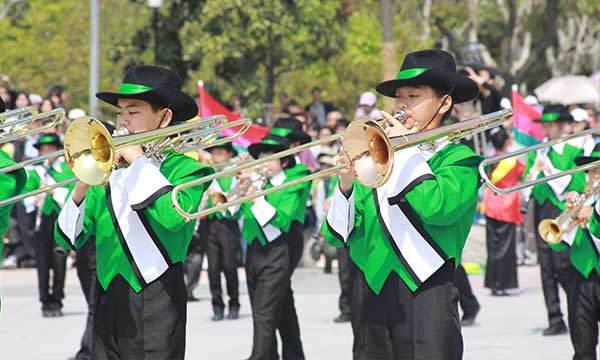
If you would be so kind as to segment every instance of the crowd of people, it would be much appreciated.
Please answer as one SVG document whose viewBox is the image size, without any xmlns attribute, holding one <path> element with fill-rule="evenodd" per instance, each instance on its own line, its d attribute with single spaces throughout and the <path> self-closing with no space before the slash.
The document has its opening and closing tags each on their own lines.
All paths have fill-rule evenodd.
<svg viewBox="0 0 600 360">
<path fill-rule="evenodd" d="M 339 311 L 334 322 L 351 322 L 355 337 L 353 348 L 354 359 L 399 358 L 409 353 L 429 358 L 461 358 L 462 336 L 455 323 L 472 326 L 480 309 L 460 260 L 471 225 L 484 222 L 486 228 L 487 260 L 484 283 L 493 296 L 518 296 L 517 265 L 539 263 L 549 323 L 543 335 L 567 333 L 559 303 L 558 284 L 568 292 L 570 329 L 576 353 L 589 353 L 597 342 L 597 318 L 580 325 L 594 298 L 600 266 L 581 265 L 582 251 L 577 246 L 587 246 L 585 256 L 598 255 L 597 226 L 600 210 L 591 210 L 592 201 L 576 216 L 590 220 L 586 231 L 580 229 L 552 245 L 537 230 L 541 220 L 555 218 L 578 203 L 574 194 L 593 188 L 597 172 L 579 173 L 539 185 L 528 191 L 499 195 L 482 185 L 476 168 L 482 158 L 508 153 L 519 147 L 510 118 L 500 127 L 453 142 L 437 141 L 396 152 L 394 170 L 386 184 L 374 191 L 356 181 L 351 170 L 290 187 L 187 223 L 172 208 L 168 194 L 174 186 L 232 167 L 345 131 L 355 118 L 385 119 L 391 126 L 387 135 L 398 136 L 448 125 L 510 107 L 510 100 L 501 97 L 492 68 L 467 66 L 457 70 L 453 57 L 442 50 L 429 50 L 408 54 L 397 77 L 376 86 L 377 93 L 395 99 L 395 107 L 411 114 L 402 123 L 377 107 L 378 96 L 369 90 L 357 96 L 357 108 L 347 119 L 332 103 L 323 100 L 318 86 L 311 90 L 312 101 L 304 107 L 281 93 L 278 111 L 265 138 L 251 145 L 243 155 L 229 143 L 185 155 L 170 154 L 159 162 L 146 158 L 140 146 L 121 151 L 118 160 L 131 165 L 115 172 L 105 187 L 92 187 L 80 182 L 18 202 L 11 213 L 11 223 L 4 237 L 3 269 L 36 266 L 42 317 L 61 316 L 67 258 L 72 258 L 89 308 L 88 322 L 77 360 L 111 352 L 126 356 L 152 351 L 168 358 L 184 358 L 186 303 L 199 300 L 194 296 L 206 258 L 214 321 L 239 319 L 240 309 L 238 268 L 245 267 L 254 325 L 251 359 L 278 358 L 277 331 L 281 337 L 283 358 L 305 358 L 290 280 L 296 267 L 323 260 L 325 273 L 332 273 L 332 265 L 337 259 L 340 286 Z M 181 80 L 168 69 L 147 66 L 129 68 L 118 91 L 97 93 L 99 99 L 119 109 L 115 126 L 137 133 L 184 121 L 199 112 L 195 101 L 181 91 Z M 184 192 L 181 200 L 187 208 L 209 209 L 235 198 L 287 183 L 339 164 L 341 140 L 298 153 Z M 526 157 L 505 159 L 489 168 L 489 177 L 496 186 L 507 187 L 574 167 L 600 157 L 599 137 L 590 136 L 532 153 Z M 539 120 L 546 142 L 597 125 L 599 116 L 590 104 L 569 105 L 545 104 Z M 61 150 L 68 121 L 50 130 L 1 145 L 3 151 L 16 163 Z M 0 79 L 0 95 L 8 110 L 34 106 L 41 112 L 68 106 L 68 93 L 63 86 L 51 87 L 46 97 L 16 90 L 5 74 Z M 56 157 L 28 169 L 24 192 L 74 177 L 64 159 Z M 70 120 L 86 115 L 81 109 L 71 109 L 67 115 Z M 221 274 L 225 277 L 227 299 L 223 298 Z M 527 97 L 532 106 L 543 108 L 533 97 Z M 135 178 L 147 179 L 142 187 Z M 149 338 L 152 349 L 142 346 Z M 238 98 L 233 110 L 241 110 Z"/>
</svg>

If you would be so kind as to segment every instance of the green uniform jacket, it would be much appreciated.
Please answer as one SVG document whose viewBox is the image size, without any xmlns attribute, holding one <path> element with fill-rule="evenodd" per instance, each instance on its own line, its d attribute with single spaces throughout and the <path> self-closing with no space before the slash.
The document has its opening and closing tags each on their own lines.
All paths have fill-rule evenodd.
<svg viewBox="0 0 600 360">
<path fill-rule="evenodd" d="M 23 192 L 27 192 L 39 189 L 42 185 L 42 180 L 40 176 L 44 176 L 45 172 L 57 183 L 71 179 L 75 176 L 66 162 L 57 160 L 51 168 L 47 170 L 41 166 L 36 166 L 28 171 L 28 179 Z M 64 187 L 53 190 L 53 194 L 51 195 L 46 194 L 42 209 L 42 213 L 48 216 L 54 213 L 59 213 L 64 205 L 76 183 L 72 183 Z M 47 181 L 46 181 L 47 185 L 52 185 Z"/>
<path fill-rule="evenodd" d="M 590 273 L 595 270 L 599 276 L 600 273 L 600 202 L 596 201 L 594 208 L 594 212 L 586 228 L 578 227 L 576 231 L 575 237 L 570 246 L 570 260 L 573 265 L 585 278 L 589 278 Z M 569 248 L 568 242 L 563 236 L 563 241 L 556 245 L 550 245 L 554 250 L 561 251 Z"/>
<path fill-rule="evenodd" d="M 580 172 L 571 175 L 538 185 L 532 188 L 531 195 L 539 205 L 543 205 L 548 199 L 554 205 L 564 211 L 565 207 L 564 199 L 560 199 L 569 191 L 576 191 L 580 193 L 584 190 L 585 184 L 585 173 Z M 547 156 L 555 170 L 550 173 L 552 173 L 577 167 L 574 161 L 575 157 L 582 155 L 582 149 L 564 143 L 553 146 L 548 151 Z M 540 156 L 537 152 L 529 152 L 527 165 L 523 179 L 525 179 L 534 165 L 537 157 Z M 537 177 L 538 178 L 551 174 L 545 174 L 539 173 Z M 558 193 L 561 198 L 557 197 Z"/>
<path fill-rule="evenodd" d="M 0 174 L 0 201 L 20 194 L 24 187 L 27 180 L 27 175 L 25 169 L 21 169 L 5 174 Z M 8 205 L 0 208 L 0 258 L 2 257 L 3 245 L 2 237 L 8 228 L 9 227 L 11 210 L 13 205 Z M 4 151 L 0 150 L 0 168 L 6 167 L 14 164 L 14 162 Z"/>
<path fill-rule="evenodd" d="M 171 200 L 171 191 L 174 186 L 188 182 L 213 173 L 212 168 L 203 165 L 189 157 L 171 153 L 158 167 L 145 158 L 138 159 L 127 168 L 114 172 L 108 185 L 91 187 L 79 208 L 70 198 L 59 216 L 55 232 L 56 242 L 64 248 L 81 248 L 90 236 L 96 236 L 97 274 L 100 283 L 105 291 L 116 276 L 124 278 L 135 292 L 139 292 L 149 283 L 155 280 L 173 264 L 184 260 L 195 226 L 195 222 L 187 222 L 174 210 Z M 190 188 L 179 193 L 179 202 L 184 210 L 197 210 L 203 194 L 208 185 L 206 185 Z"/>
<path fill-rule="evenodd" d="M 254 204 L 248 203 L 243 203 L 242 210 L 244 218 L 242 230 L 242 235 L 250 245 L 257 239 L 264 247 L 267 243 L 275 240 L 285 233 L 289 232 L 292 221 L 299 219 L 304 216 L 306 207 L 305 197 L 306 187 L 305 183 L 296 185 L 270 194 L 265 197 L 261 197 L 255 200 Z M 286 172 L 282 172 L 269 179 L 265 188 L 266 189 L 294 180 L 295 178 L 287 176 Z M 299 176 L 299 173 L 292 173 L 292 175 Z"/>
<path fill-rule="evenodd" d="M 459 264 L 465 242 L 471 227 L 478 200 L 478 189 L 481 183 L 477 168 L 482 158 L 465 145 L 450 143 L 443 147 L 442 143 L 428 161 L 417 147 L 409 148 L 395 153 L 393 173 L 387 183 L 378 189 L 370 189 L 355 181 L 351 196 L 347 199 L 337 187 L 322 230 L 327 241 L 335 247 L 348 246 L 351 258 L 362 271 L 371 289 L 378 294 L 391 272 L 397 273 L 413 292 L 447 260 L 452 258 Z M 410 233 L 409 229 L 415 229 L 418 234 Z"/>
</svg>

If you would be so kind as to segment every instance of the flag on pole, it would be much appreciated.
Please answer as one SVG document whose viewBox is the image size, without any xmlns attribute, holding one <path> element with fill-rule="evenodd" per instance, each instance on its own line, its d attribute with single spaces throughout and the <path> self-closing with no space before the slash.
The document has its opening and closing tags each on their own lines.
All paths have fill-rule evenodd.
<svg viewBox="0 0 600 360">
<path fill-rule="evenodd" d="M 226 116 L 229 122 L 230 121 L 241 119 L 239 112 L 233 112 L 213 98 L 207 93 L 203 85 L 203 80 L 198 81 L 199 103 L 199 114 L 203 117 L 222 114 Z M 253 123 L 246 132 L 235 140 L 232 143 L 238 147 L 247 148 L 251 143 L 259 142 L 269 133 L 267 128 Z M 227 136 L 231 135 L 241 128 L 241 126 L 235 127 L 222 130 L 221 136 Z"/>
<path fill-rule="evenodd" d="M 526 147 L 539 143 L 543 140 L 544 136 L 541 128 L 541 124 L 533 121 L 541 117 L 542 112 L 534 106 L 526 103 L 517 90 L 517 87 L 513 85 L 512 90 L 513 125 L 515 142 L 520 145 Z"/>
</svg>

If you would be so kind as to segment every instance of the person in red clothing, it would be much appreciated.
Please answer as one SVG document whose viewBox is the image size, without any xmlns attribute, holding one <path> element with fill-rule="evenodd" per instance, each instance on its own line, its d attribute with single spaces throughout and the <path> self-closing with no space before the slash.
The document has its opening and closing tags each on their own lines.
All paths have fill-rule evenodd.
<svg viewBox="0 0 600 360">
<path fill-rule="evenodd" d="M 484 286 L 492 290 L 492 295 L 497 296 L 509 295 L 506 290 L 518 287 L 516 252 L 516 225 L 524 222 L 520 211 L 521 203 L 519 192 L 514 192 L 504 195 L 496 195 L 487 187 L 484 193 L 484 202 L 486 219 L 487 261 Z M 512 186 L 519 182 L 525 170 L 525 165 L 515 157 L 500 161 L 495 167 L 490 169 L 492 183 L 501 188 Z M 506 153 L 512 144 L 512 139 L 504 128 L 496 128 L 491 131 L 491 141 L 495 149 L 496 155 Z"/>
</svg>

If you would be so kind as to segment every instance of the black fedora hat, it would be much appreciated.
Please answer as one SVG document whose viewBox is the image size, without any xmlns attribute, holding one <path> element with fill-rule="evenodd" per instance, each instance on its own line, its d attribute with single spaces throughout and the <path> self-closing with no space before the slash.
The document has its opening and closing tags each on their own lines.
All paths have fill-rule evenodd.
<svg viewBox="0 0 600 360">
<path fill-rule="evenodd" d="M 173 112 L 173 122 L 181 122 L 192 118 L 198 114 L 198 107 L 193 98 L 186 94 L 181 90 L 182 82 L 179 76 L 171 70 L 161 67 L 145 65 L 130 67 L 126 72 L 118 92 L 102 92 L 96 93 L 96 97 L 101 100 L 115 106 L 117 105 L 119 98 L 125 98 L 143 100 L 153 104 L 170 108 Z"/>
<path fill-rule="evenodd" d="M 466 76 L 462 75 L 457 72 L 454 57 L 449 53 L 445 51 L 436 49 L 431 49 L 409 53 L 405 58 L 396 79 L 381 82 L 376 87 L 377 92 L 388 97 L 395 97 L 395 92 L 398 87 L 406 86 L 427 85 L 449 91 L 454 103 L 461 103 L 474 99 L 478 93 L 478 88 L 475 82 Z"/>
<path fill-rule="evenodd" d="M 589 156 L 579 156 L 574 159 L 574 161 L 578 167 L 579 166 L 583 165 L 600 160 L 600 144 L 596 144 Z"/>
<path fill-rule="evenodd" d="M 290 117 L 281 117 L 276 120 L 273 126 L 275 128 L 279 128 L 292 130 L 285 136 L 292 143 L 297 141 L 303 144 L 310 142 L 313 139 L 307 133 L 303 131 L 303 124 L 298 119 Z"/>
<path fill-rule="evenodd" d="M 215 149 L 217 148 L 221 148 L 227 150 L 232 153 L 232 156 L 237 156 L 238 154 L 237 150 L 233 147 L 232 142 L 228 142 L 218 145 L 217 145 L 210 147 L 207 148 L 206 151 L 211 152 Z"/>
<path fill-rule="evenodd" d="M 37 142 L 33 145 L 36 149 L 40 149 L 42 145 L 46 145 L 47 144 L 56 146 L 58 148 L 62 148 L 62 143 L 59 136 L 57 134 L 53 133 L 45 133 L 40 135 Z"/>
<path fill-rule="evenodd" d="M 290 142 L 285 136 L 289 131 L 282 131 L 289 129 L 277 128 L 273 128 L 270 133 L 265 136 L 260 142 L 251 144 L 248 148 L 248 151 L 253 158 L 257 159 L 261 152 L 279 152 L 290 148 Z"/>
<path fill-rule="evenodd" d="M 545 123 L 559 121 L 574 121 L 573 117 L 566 106 L 561 104 L 552 104 L 544 107 L 543 112 L 541 118 L 533 120 L 535 122 L 540 122 Z"/>
</svg>

